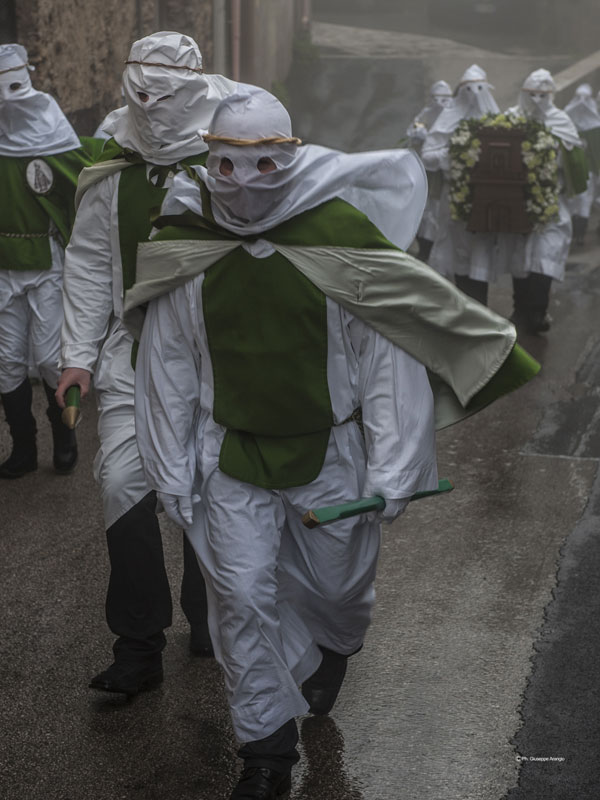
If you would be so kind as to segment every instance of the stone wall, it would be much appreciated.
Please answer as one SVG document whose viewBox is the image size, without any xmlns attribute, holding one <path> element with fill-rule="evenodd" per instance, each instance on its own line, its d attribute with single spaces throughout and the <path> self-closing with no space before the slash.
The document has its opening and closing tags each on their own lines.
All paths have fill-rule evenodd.
<svg viewBox="0 0 600 800">
<path fill-rule="evenodd" d="M 293 44 L 298 18 L 296 0 L 242 0 L 242 29 L 241 80 L 255 84 L 270 90 L 276 84 L 284 80 L 288 74 L 293 56 Z"/>
<path fill-rule="evenodd" d="M 32 77 L 36 88 L 54 95 L 78 132 L 83 135 L 90 135 L 107 113 L 121 104 L 120 88 L 123 65 L 132 41 L 159 30 L 174 30 L 184 32 L 196 39 L 202 51 L 207 72 L 213 69 L 213 0 L 0 0 L 2 11 L 0 18 L 0 41 L 19 41 L 28 49 L 31 63 L 37 68 Z M 240 79 L 272 89 L 285 80 L 293 57 L 293 42 L 304 5 L 300 0 L 242 0 L 240 71 Z M 231 50 L 231 20 L 229 11 L 220 44 L 226 74 L 230 74 Z"/>
<path fill-rule="evenodd" d="M 212 0 L 168 0 L 163 0 L 159 5 L 159 15 L 160 29 L 180 31 L 189 35 L 197 41 L 202 52 L 204 65 L 208 72 L 212 69 L 213 44 L 212 37 Z"/>
<path fill-rule="evenodd" d="M 80 134 L 90 135 L 109 110 L 121 105 L 120 88 L 123 64 L 133 40 L 161 29 L 180 30 L 196 38 L 210 67 L 211 43 L 211 0 L 197 0 L 193 3 L 182 0 L 20 0 L 14 4 L 16 14 L 15 39 L 28 48 L 31 63 L 37 67 L 32 77 L 36 88 L 53 94 Z"/>
</svg>

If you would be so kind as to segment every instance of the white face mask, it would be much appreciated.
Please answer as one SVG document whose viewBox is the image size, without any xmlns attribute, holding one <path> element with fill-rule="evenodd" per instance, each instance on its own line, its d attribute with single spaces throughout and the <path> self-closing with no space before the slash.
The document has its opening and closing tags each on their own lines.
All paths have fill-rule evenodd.
<svg viewBox="0 0 600 800">
<path fill-rule="evenodd" d="M 284 207 L 290 178 L 289 169 L 296 157 L 299 140 L 293 139 L 289 114 L 277 99 L 265 91 L 253 88 L 248 95 L 235 95 L 223 102 L 213 117 L 210 130 L 207 165 L 213 204 L 217 217 L 222 221 L 246 224 L 266 219 L 274 207 Z M 260 170 L 267 163 L 276 168 L 271 171 Z M 232 144 L 226 141 L 230 137 L 245 144 Z"/>
<path fill-rule="evenodd" d="M 123 84 L 125 97 L 138 137 L 151 152 L 198 134 L 199 130 L 198 111 L 194 111 L 194 107 L 203 103 L 208 92 L 208 83 L 204 76 L 190 72 L 182 75 L 164 68 L 151 67 L 142 69 L 136 65 L 126 71 Z"/>
<path fill-rule="evenodd" d="M 548 113 L 552 111 L 553 107 L 553 93 L 545 91 L 526 90 L 522 90 L 520 100 L 521 107 L 527 116 L 538 121 L 543 121 Z"/>
<path fill-rule="evenodd" d="M 460 86 L 457 95 L 457 105 L 461 106 L 464 112 L 465 116 L 477 117 L 482 116 L 487 113 L 497 113 L 499 109 L 486 81 L 471 81 Z"/>
<path fill-rule="evenodd" d="M 20 100 L 32 95 L 34 91 L 32 85 L 28 68 L 24 65 L 22 68 L 5 72 L 0 75 L 0 104 Z"/>
<path fill-rule="evenodd" d="M 442 108 L 447 108 L 451 106 L 453 101 L 452 96 L 446 95 L 433 95 L 432 98 L 435 104 Z"/>
<path fill-rule="evenodd" d="M 207 161 L 207 170 L 211 180 L 212 200 L 222 217 L 245 223 L 256 222 L 268 216 L 271 210 L 280 205 L 285 195 L 288 181 L 287 168 L 293 163 L 297 148 L 296 144 L 234 146 L 218 142 L 209 144 L 209 155 Z"/>
<path fill-rule="evenodd" d="M 533 72 L 526 78 L 521 91 L 519 100 L 519 104 L 527 116 L 542 121 L 554 108 L 554 98 L 555 84 L 551 74 L 547 69 L 538 69 Z"/>
</svg>

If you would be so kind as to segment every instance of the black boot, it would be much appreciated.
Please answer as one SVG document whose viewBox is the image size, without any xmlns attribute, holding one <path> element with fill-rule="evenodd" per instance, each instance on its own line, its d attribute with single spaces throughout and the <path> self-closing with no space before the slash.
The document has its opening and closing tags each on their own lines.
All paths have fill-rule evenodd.
<svg viewBox="0 0 600 800">
<path fill-rule="evenodd" d="M 426 238 L 417 236 L 418 248 L 419 246 L 417 258 L 422 261 L 426 263 L 428 262 L 434 242 Z"/>
<path fill-rule="evenodd" d="M 547 312 L 549 301 L 552 278 L 538 273 L 530 273 L 526 278 L 518 279 L 513 277 L 513 299 L 514 309 L 510 319 L 515 325 L 520 333 L 534 334 L 546 332 L 551 328 L 551 319 Z"/>
<path fill-rule="evenodd" d="M 519 333 L 531 333 L 531 326 L 530 317 L 531 305 L 529 276 L 525 278 L 512 278 L 513 292 L 513 310 L 510 319 L 516 327 Z"/>
<path fill-rule="evenodd" d="M 257 741 L 246 743 L 238 751 L 238 755 L 244 759 L 244 768 L 237 784 L 229 800 L 287 800 L 291 791 L 291 770 L 299 757 L 296 748 L 298 740 L 298 733 L 295 719 L 290 719 L 269 736 Z"/>
<path fill-rule="evenodd" d="M 2 403 L 12 439 L 12 453 L 0 466 L 0 478 L 9 479 L 19 478 L 32 471 L 37 470 L 36 422 L 31 412 L 32 398 L 32 390 L 28 377 L 17 389 L 1 395 Z"/>
<path fill-rule="evenodd" d="M 59 474 L 69 474 L 74 470 L 78 457 L 78 453 L 75 432 L 64 425 L 61 419 L 61 410 L 57 403 L 54 390 L 43 380 L 44 388 L 48 402 L 48 407 L 46 413 L 51 425 L 53 442 L 53 464 L 55 471 Z"/>
<path fill-rule="evenodd" d="M 573 215 L 572 220 L 573 238 L 572 240 L 574 245 L 579 246 L 583 246 L 585 242 L 585 236 L 587 231 L 588 219 L 578 215 Z"/>
<path fill-rule="evenodd" d="M 533 333 L 542 333 L 546 332 L 550 329 L 552 320 L 548 313 L 552 280 L 549 276 L 538 273 L 529 274 L 531 306 L 531 324 Z"/>
<path fill-rule="evenodd" d="M 265 767 L 245 767 L 234 790 L 230 796 L 230 800 L 288 800 L 291 790 L 291 773 L 283 774 Z"/>
<path fill-rule="evenodd" d="M 348 656 L 340 654 L 319 645 L 323 657 L 320 665 L 314 674 L 302 684 L 302 693 L 309 704 L 311 713 L 318 715 L 324 715 L 329 713 L 335 703 L 345 676 Z"/>
<path fill-rule="evenodd" d="M 130 697 L 158 686 L 163 681 L 162 650 L 166 643 L 165 634 L 161 633 L 144 641 L 140 641 L 119 637 L 114 644 L 113 649 L 115 660 L 111 666 L 91 679 L 89 687 L 103 691 L 114 693 L 121 693 Z"/>
</svg>

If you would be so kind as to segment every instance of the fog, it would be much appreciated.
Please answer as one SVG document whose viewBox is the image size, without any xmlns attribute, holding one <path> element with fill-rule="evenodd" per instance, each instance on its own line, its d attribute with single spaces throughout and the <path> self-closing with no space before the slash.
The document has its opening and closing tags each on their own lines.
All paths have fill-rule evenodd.
<svg viewBox="0 0 600 800">
<path fill-rule="evenodd" d="M 564 105 L 583 79 L 600 90 L 600 60 L 579 69 L 580 61 L 599 49 L 598 34 L 600 27 L 600 3 L 578 0 L 568 3 L 554 0 L 382 0 L 313 0 L 312 44 L 297 56 L 288 84 L 295 129 L 305 140 L 322 142 L 344 149 L 355 150 L 393 146 L 400 140 L 409 122 L 422 106 L 430 84 L 442 78 L 454 87 L 467 67 L 475 62 L 486 70 L 501 109 L 514 104 L 523 78 L 538 66 L 551 70 L 559 87 L 557 105 Z"/>
</svg>

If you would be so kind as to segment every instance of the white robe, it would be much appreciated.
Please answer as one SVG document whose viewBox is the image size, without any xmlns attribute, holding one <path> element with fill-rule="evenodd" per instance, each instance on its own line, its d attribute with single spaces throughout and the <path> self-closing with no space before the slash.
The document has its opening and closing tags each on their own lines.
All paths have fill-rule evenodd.
<svg viewBox="0 0 600 800">
<path fill-rule="evenodd" d="M 64 271 L 64 320 L 62 332 L 62 368 L 79 367 L 94 373 L 94 385 L 98 398 L 99 414 L 98 427 L 100 446 L 94 464 L 94 474 L 101 487 L 106 528 L 110 526 L 141 500 L 149 491 L 140 462 L 135 437 L 134 406 L 134 374 L 131 362 L 133 338 L 121 322 L 123 288 L 118 213 L 118 187 L 121 173 L 117 173 L 90 187 L 83 196 L 78 210 L 69 245 L 66 251 Z"/>
<path fill-rule="evenodd" d="M 561 282 L 564 278 L 565 269 L 572 238 L 572 224 L 570 211 L 560 168 L 563 154 L 559 152 L 559 188 L 558 201 L 559 209 L 558 218 L 543 227 L 528 234 L 501 234 L 498 238 L 497 262 L 499 270 L 507 272 L 517 278 L 524 278 L 533 273 L 543 274 Z M 553 106 L 544 122 L 552 134 L 562 140 L 567 149 L 582 145 L 575 128 L 567 114 Z M 519 106 L 508 109 L 506 113 L 525 115 Z"/>
<path fill-rule="evenodd" d="M 269 735 L 289 719 L 308 710 L 298 686 L 314 672 L 321 658 L 316 643 L 349 655 L 361 646 L 374 602 L 373 584 L 379 547 L 379 523 L 365 516 L 354 517 L 311 532 L 301 524 L 301 514 L 310 508 L 337 504 L 377 493 L 390 498 L 406 498 L 418 491 L 437 487 L 432 394 L 424 367 L 328 298 L 328 381 L 335 423 L 322 470 L 312 484 L 274 492 L 235 480 L 221 472 L 217 466 L 224 429 L 213 420 L 213 373 L 202 313 L 202 275 L 151 303 L 144 326 L 136 370 L 136 423 L 139 450 L 150 486 L 156 490 L 184 496 L 195 495 L 194 521 L 187 533 L 198 554 L 208 589 L 210 631 L 217 658 L 223 666 L 235 733 L 241 741 L 255 741 Z M 355 422 L 344 422 L 359 405 L 363 411 L 365 442 Z"/>
</svg>

